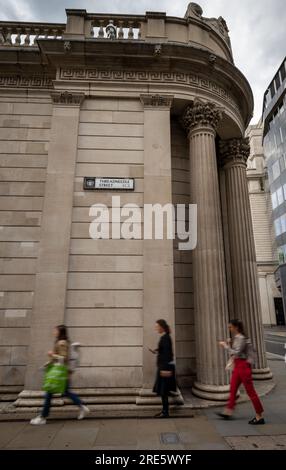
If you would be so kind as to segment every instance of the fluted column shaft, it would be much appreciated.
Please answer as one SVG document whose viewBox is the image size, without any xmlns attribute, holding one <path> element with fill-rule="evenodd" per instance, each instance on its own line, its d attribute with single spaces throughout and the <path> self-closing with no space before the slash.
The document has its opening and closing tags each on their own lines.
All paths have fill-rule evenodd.
<svg viewBox="0 0 286 470">
<path fill-rule="evenodd" d="M 211 103 L 202 104 L 196 102 L 187 108 L 183 119 L 183 123 L 188 132 L 190 148 L 190 192 L 192 204 L 197 204 L 198 214 L 198 241 L 197 246 L 193 253 L 194 299 L 195 315 L 196 350 L 197 378 L 193 391 L 197 395 L 204 398 L 225 400 L 227 396 L 229 378 L 225 371 L 225 352 L 219 347 L 218 342 L 226 336 L 228 312 L 222 225 L 217 164 L 215 142 L 216 126 L 220 119 L 222 113 Z"/>
<path fill-rule="evenodd" d="M 257 358 L 253 373 L 254 378 L 271 378 L 271 374 L 267 364 L 263 331 L 256 257 L 252 222 L 246 171 L 247 161 L 249 154 L 249 144 L 248 139 L 232 139 L 220 142 L 220 150 L 222 165 L 225 176 L 225 184 L 230 261 L 230 265 L 232 284 L 233 312 L 236 318 L 241 319 L 245 325 L 247 333 L 251 339 L 257 352 Z"/>
</svg>

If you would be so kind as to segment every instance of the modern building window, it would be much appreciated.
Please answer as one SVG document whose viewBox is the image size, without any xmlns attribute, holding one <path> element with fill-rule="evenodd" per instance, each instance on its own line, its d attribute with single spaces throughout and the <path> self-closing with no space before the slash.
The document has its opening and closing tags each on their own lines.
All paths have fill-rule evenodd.
<svg viewBox="0 0 286 470">
<path fill-rule="evenodd" d="M 286 184 L 284 184 L 283 186 L 284 198 L 286 202 Z"/>
<path fill-rule="evenodd" d="M 286 245 L 281 245 L 283 246 L 279 246 L 278 250 L 278 254 L 279 264 L 284 264 L 286 259 Z"/>
<path fill-rule="evenodd" d="M 277 147 L 281 145 L 282 141 L 281 142 L 280 128 L 277 128 L 276 133 L 275 131 L 276 145 Z"/>
<path fill-rule="evenodd" d="M 284 202 L 283 191 L 281 186 L 277 191 L 277 195 L 278 205 L 280 205 Z"/>
<path fill-rule="evenodd" d="M 274 192 L 271 197 L 272 199 L 272 205 L 273 209 L 276 209 L 278 207 L 278 203 L 277 194 L 278 193 Z"/>
<path fill-rule="evenodd" d="M 276 150 L 278 146 L 277 139 L 276 135 L 274 133 L 274 142 L 275 148 Z"/>
<path fill-rule="evenodd" d="M 272 166 L 273 176 L 273 180 L 275 180 L 279 177 L 281 172 L 280 171 L 280 167 L 279 160 L 275 162 Z"/>
<path fill-rule="evenodd" d="M 278 90 L 280 88 L 281 84 L 279 73 L 276 75 L 274 81 L 275 79 L 276 90 Z"/>
<path fill-rule="evenodd" d="M 274 221 L 275 229 L 275 233 L 277 238 L 280 234 L 281 236 L 282 231 L 281 222 L 280 218 L 279 218 Z"/>
<path fill-rule="evenodd" d="M 271 95 L 270 90 L 268 90 L 265 97 L 265 107 L 267 108 L 271 100 Z"/>
<path fill-rule="evenodd" d="M 286 77 L 286 74 L 285 63 L 283 63 L 281 69 L 280 68 L 281 77 L 282 81 L 284 81 Z"/>
<path fill-rule="evenodd" d="M 278 256 L 279 264 L 284 264 L 285 258 L 284 251 L 281 249 L 284 247 L 279 247 L 279 251 Z"/>
<path fill-rule="evenodd" d="M 274 81 L 273 81 L 270 86 L 271 99 L 272 98 L 275 96 L 275 90 Z"/>
<path fill-rule="evenodd" d="M 285 169 L 285 164 L 284 155 L 282 155 L 282 157 L 280 159 L 280 170 L 282 173 Z"/>
<path fill-rule="evenodd" d="M 271 154 L 272 150 L 271 136 L 270 133 L 268 133 L 265 139 L 264 143 L 265 147 L 265 151 L 268 156 Z"/>
<path fill-rule="evenodd" d="M 273 180 L 273 176 L 272 167 L 267 167 L 268 176 L 269 182 L 269 184 L 271 184 Z"/>
<path fill-rule="evenodd" d="M 280 219 L 281 219 L 281 227 L 282 233 L 285 233 L 286 231 L 286 214 L 283 214 Z"/>
</svg>

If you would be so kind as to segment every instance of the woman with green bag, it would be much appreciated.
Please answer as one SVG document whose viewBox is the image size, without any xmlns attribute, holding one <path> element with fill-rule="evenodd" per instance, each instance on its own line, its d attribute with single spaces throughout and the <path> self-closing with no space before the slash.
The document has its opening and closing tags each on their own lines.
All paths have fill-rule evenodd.
<svg viewBox="0 0 286 470">
<path fill-rule="evenodd" d="M 77 419 L 82 419 L 89 413 L 89 409 L 83 404 L 78 396 L 69 390 L 69 372 L 68 368 L 69 360 L 69 341 L 65 325 L 60 325 L 55 328 L 54 333 L 56 339 L 53 351 L 49 351 L 48 354 L 50 360 L 46 366 L 43 388 L 46 392 L 44 404 L 41 414 L 30 421 L 31 425 L 41 425 L 46 424 L 46 418 L 48 417 L 50 409 L 52 396 L 56 393 L 60 393 L 69 398 L 81 409 Z"/>
</svg>

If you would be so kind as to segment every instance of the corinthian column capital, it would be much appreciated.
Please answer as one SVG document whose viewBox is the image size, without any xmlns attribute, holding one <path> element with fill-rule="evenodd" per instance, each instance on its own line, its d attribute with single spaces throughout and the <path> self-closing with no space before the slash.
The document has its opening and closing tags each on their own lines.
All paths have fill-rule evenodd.
<svg viewBox="0 0 286 470">
<path fill-rule="evenodd" d="M 221 141 L 219 145 L 220 147 L 220 151 L 221 163 L 223 167 L 229 166 L 240 165 L 246 167 L 248 158 L 250 153 L 250 149 L 249 138 L 237 138 Z"/>
<path fill-rule="evenodd" d="M 211 127 L 215 132 L 219 123 L 222 118 L 223 110 L 211 102 L 202 102 L 199 100 L 195 100 L 189 104 L 185 110 L 181 120 L 183 126 L 188 133 L 194 128 L 198 126 L 206 126 Z"/>
<path fill-rule="evenodd" d="M 52 97 L 53 104 L 57 105 L 66 106 L 80 106 L 83 101 L 85 97 L 85 93 L 77 93 L 69 91 L 63 91 L 65 92 L 57 91 L 53 91 L 51 94 L 51 99 Z"/>
<path fill-rule="evenodd" d="M 161 108 L 170 109 L 172 105 L 174 97 L 173 95 L 163 94 L 140 94 L 140 99 L 144 107 L 144 108 L 155 109 Z"/>
</svg>

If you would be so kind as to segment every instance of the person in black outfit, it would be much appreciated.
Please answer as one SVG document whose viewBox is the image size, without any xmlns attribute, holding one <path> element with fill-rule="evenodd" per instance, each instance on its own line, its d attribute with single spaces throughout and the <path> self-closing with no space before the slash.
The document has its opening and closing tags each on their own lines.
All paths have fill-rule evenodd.
<svg viewBox="0 0 286 470">
<path fill-rule="evenodd" d="M 176 383 L 175 370 L 172 343 L 169 326 L 165 320 L 158 320 L 156 323 L 156 329 L 159 334 L 162 335 L 159 342 L 157 350 L 150 352 L 157 353 L 157 371 L 156 380 L 152 391 L 161 397 L 163 407 L 161 412 L 154 417 L 159 418 L 169 418 L 169 406 L 168 397 L 171 392 L 176 392 L 177 387 Z"/>
</svg>

